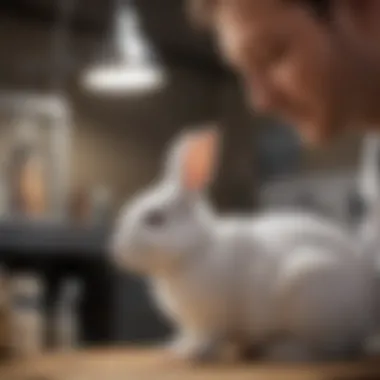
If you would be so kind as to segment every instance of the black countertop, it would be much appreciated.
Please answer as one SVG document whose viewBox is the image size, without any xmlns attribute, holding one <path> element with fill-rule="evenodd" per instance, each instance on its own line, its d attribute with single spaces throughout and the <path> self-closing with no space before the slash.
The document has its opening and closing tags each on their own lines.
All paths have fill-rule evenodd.
<svg viewBox="0 0 380 380">
<path fill-rule="evenodd" d="M 79 226 L 62 222 L 42 221 L 34 221 L 18 219 L 7 219 L 0 222 L 0 261 L 2 255 L 10 254 L 25 255 L 31 255 L 37 253 L 44 256 L 73 255 L 79 256 L 83 258 L 90 258 L 98 259 L 106 256 L 109 238 L 110 228 L 105 226 Z"/>
</svg>

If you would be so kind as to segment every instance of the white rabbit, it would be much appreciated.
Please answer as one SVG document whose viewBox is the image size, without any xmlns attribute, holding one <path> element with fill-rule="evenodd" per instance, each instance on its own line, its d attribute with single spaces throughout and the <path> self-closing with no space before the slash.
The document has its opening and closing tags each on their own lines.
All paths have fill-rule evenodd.
<svg viewBox="0 0 380 380">
<path fill-rule="evenodd" d="M 355 241 L 342 229 L 330 222 L 312 215 L 280 212 L 249 217 L 236 217 L 222 218 L 214 212 L 206 200 L 204 193 L 211 181 L 216 167 L 220 139 L 216 129 L 205 128 L 199 131 L 188 132 L 179 137 L 170 153 L 163 177 L 150 189 L 141 194 L 122 210 L 113 241 L 115 260 L 124 268 L 136 271 L 147 276 L 157 304 L 178 328 L 179 334 L 174 346 L 180 354 L 193 359 L 216 357 L 224 343 L 234 340 L 242 347 L 252 345 L 261 349 L 262 354 L 271 359 L 319 359 L 342 358 L 361 346 L 373 329 L 372 268 L 362 257 Z"/>
</svg>

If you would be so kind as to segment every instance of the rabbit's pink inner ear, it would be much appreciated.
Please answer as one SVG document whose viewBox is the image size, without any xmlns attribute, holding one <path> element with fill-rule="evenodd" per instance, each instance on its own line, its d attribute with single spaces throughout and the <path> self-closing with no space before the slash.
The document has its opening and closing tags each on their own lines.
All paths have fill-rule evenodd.
<svg viewBox="0 0 380 380">
<path fill-rule="evenodd" d="M 217 132 L 213 130 L 198 132 L 190 139 L 186 145 L 183 158 L 182 177 L 184 185 L 187 190 L 194 191 L 201 190 L 207 186 L 211 180 L 215 169 L 218 152 L 219 137 Z"/>
</svg>

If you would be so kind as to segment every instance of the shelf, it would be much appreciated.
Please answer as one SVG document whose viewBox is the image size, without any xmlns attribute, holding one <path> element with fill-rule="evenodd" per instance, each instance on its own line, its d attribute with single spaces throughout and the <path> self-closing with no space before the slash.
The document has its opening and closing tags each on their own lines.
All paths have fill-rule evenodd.
<svg viewBox="0 0 380 380">
<path fill-rule="evenodd" d="M 0 261 L 2 255 L 7 254 L 31 255 L 36 253 L 47 256 L 72 254 L 78 256 L 92 258 L 100 258 L 106 256 L 108 241 L 109 229 L 105 227 L 86 226 L 82 227 L 58 222 L 50 222 L 45 221 L 33 222 L 26 220 L 15 219 L 13 220 L 0 221 Z"/>
</svg>

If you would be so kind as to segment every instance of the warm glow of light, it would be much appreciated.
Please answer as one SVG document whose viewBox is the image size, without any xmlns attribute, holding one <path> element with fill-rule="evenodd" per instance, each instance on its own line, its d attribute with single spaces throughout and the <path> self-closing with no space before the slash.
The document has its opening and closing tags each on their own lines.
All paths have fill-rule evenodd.
<svg viewBox="0 0 380 380">
<path fill-rule="evenodd" d="M 136 93 L 146 91 L 151 91 L 160 88 L 164 82 L 164 76 L 162 71 L 153 66 L 146 66 L 117 65 L 113 66 L 98 67 L 88 71 L 84 78 L 84 86 L 92 92 L 112 94 Z"/>
</svg>

